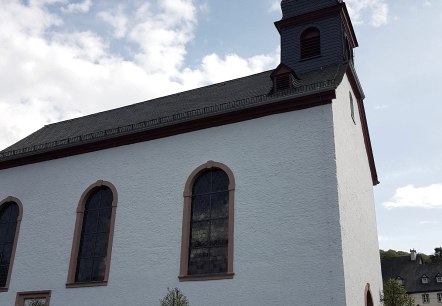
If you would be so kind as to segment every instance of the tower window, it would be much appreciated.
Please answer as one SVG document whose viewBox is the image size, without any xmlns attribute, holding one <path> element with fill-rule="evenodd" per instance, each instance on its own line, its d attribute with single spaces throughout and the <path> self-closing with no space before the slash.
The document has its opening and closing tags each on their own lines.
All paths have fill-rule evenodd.
<svg viewBox="0 0 442 306">
<path fill-rule="evenodd" d="M 351 117 L 352 119 L 354 124 L 356 124 L 355 115 L 354 105 L 353 98 L 351 92 L 349 92 L 350 108 L 351 113 Z"/>
<path fill-rule="evenodd" d="M 320 31 L 316 28 L 312 27 L 307 29 L 301 34 L 301 43 L 300 41 L 301 49 L 301 59 L 307 59 L 313 57 L 319 56 L 321 52 L 320 37 Z"/>
</svg>

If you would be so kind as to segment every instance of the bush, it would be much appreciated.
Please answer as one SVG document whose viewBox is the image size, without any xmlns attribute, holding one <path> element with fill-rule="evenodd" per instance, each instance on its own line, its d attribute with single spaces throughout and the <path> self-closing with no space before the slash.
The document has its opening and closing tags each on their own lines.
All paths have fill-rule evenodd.
<svg viewBox="0 0 442 306">
<path fill-rule="evenodd" d="M 404 288 L 397 280 L 393 279 L 389 279 L 384 285 L 384 289 L 380 300 L 384 306 L 415 306 L 414 299 L 407 295 Z"/>
<path fill-rule="evenodd" d="M 167 288 L 168 292 L 164 298 L 160 300 L 160 306 L 189 306 L 189 303 L 185 295 L 184 296 L 178 288 L 171 289 Z"/>
</svg>

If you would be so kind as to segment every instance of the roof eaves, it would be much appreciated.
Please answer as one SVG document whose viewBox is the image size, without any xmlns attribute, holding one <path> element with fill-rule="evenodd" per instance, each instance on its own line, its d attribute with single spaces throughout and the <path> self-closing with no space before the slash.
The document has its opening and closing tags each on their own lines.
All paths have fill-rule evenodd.
<svg viewBox="0 0 442 306">
<path fill-rule="evenodd" d="M 255 107 L 263 105 L 276 103 L 290 99 L 296 99 L 304 96 L 317 94 L 326 91 L 336 89 L 338 83 L 333 79 L 302 85 L 288 90 L 266 95 L 262 95 L 223 103 L 161 117 L 150 120 L 104 130 L 96 132 L 72 137 L 12 150 L 5 150 L 0 152 L 0 169 L 2 161 L 4 162 L 37 154 L 49 152 L 85 144 L 92 143 L 132 134 L 143 132 L 185 122 L 189 122 L 200 119 Z"/>
</svg>

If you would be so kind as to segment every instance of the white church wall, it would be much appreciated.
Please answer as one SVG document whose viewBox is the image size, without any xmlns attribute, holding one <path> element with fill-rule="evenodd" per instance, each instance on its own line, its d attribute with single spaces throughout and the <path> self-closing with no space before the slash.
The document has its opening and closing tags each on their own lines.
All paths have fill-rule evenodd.
<svg viewBox="0 0 442 306">
<path fill-rule="evenodd" d="M 375 305 L 379 304 L 379 293 L 382 288 L 381 272 L 374 200 L 372 179 L 366 152 L 357 102 L 346 75 L 337 90 L 337 96 L 333 103 L 334 126 L 336 146 L 336 155 L 342 238 L 347 305 L 365 305 L 364 296 L 366 285 L 370 283 L 370 289 Z M 353 98 L 355 124 L 351 116 L 350 92 Z"/>
<path fill-rule="evenodd" d="M 167 288 L 179 287 L 188 297 L 192 306 L 303 305 L 345 305 L 344 273 L 342 263 L 334 144 L 332 105 L 326 105 L 299 111 L 275 115 L 243 122 L 116 148 L 13 168 L 0 171 L 0 201 L 10 195 L 16 197 L 23 203 L 24 210 L 9 290 L 0 294 L 0 305 L 13 305 L 18 291 L 52 290 L 51 305 L 76 306 L 158 305 Z M 192 171 L 209 160 L 224 163 L 232 170 L 236 181 L 234 229 L 234 278 L 229 280 L 180 282 L 177 277 L 179 272 L 183 197 L 184 184 Z M 118 200 L 109 282 L 107 286 L 83 288 L 65 288 L 78 202 L 83 191 L 97 180 L 108 180 L 118 189 Z M 371 246 L 375 244 L 374 220 L 364 216 L 373 214 L 368 178 L 363 175 L 359 187 L 361 192 L 351 192 L 348 196 L 356 195 L 364 218 L 353 211 L 347 216 L 347 203 L 342 208 L 341 217 L 347 226 L 343 226 L 346 261 L 346 280 L 362 284 L 368 280 L 348 275 L 361 269 L 369 270 L 375 297 L 379 283 L 376 262 L 368 258 L 369 267 L 358 267 L 353 257 L 372 253 Z M 340 158 L 351 153 L 338 151 L 338 167 L 347 174 Z M 356 161 L 365 170 L 362 158 L 354 157 Z M 354 225 L 362 223 L 364 228 L 354 229 Z M 347 196 L 347 192 L 340 190 L 340 197 Z"/>
</svg>

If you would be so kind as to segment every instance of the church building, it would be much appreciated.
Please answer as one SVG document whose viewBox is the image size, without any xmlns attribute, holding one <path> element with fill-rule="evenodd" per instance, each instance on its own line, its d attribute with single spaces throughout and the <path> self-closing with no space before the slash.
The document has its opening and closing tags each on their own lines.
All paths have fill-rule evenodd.
<svg viewBox="0 0 442 306">
<path fill-rule="evenodd" d="M 47 306 L 84 306 L 158 305 L 169 288 L 179 288 L 187 297 L 191 306 L 324 306 L 377 306 L 382 287 L 373 190 L 378 181 L 364 108 L 364 94 L 355 70 L 353 51 L 358 43 L 345 3 L 340 0 L 282 0 L 281 5 L 283 18 L 274 25 L 281 38 L 281 63 L 272 70 L 91 115 L 48 125 L 0 152 L 0 305 L 30 306 L 36 300 Z"/>
</svg>

